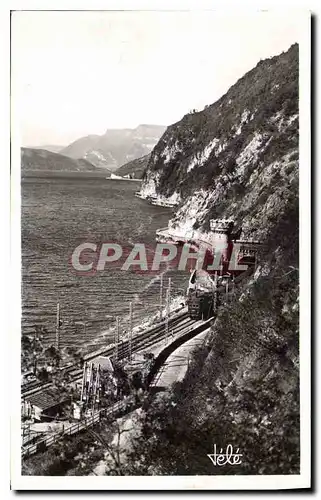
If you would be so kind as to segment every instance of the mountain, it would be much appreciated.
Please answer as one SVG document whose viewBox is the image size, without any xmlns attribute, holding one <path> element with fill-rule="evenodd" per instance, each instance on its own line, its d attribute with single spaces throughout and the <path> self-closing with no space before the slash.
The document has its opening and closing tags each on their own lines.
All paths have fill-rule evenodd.
<svg viewBox="0 0 321 500">
<path fill-rule="evenodd" d="M 91 164 L 100 169 L 105 169 L 108 171 L 113 171 L 117 169 L 117 164 L 116 162 L 110 153 L 106 153 L 104 154 L 98 150 L 89 150 L 84 154 L 83 159 L 84 159 L 90 162 Z"/>
<path fill-rule="evenodd" d="M 96 172 L 97 168 L 87 160 L 83 159 L 75 160 L 61 154 L 49 152 L 48 150 L 25 148 L 21 148 L 21 170 L 22 174 L 34 171 L 51 171 L 52 173 L 59 172 Z"/>
<path fill-rule="evenodd" d="M 93 149 L 97 149 L 97 145 L 99 141 L 100 137 L 99 135 L 90 135 L 81 138 L 73 142 L 69 145 L 65 147 L 60 152 L 66 156 L 76 159 L 84 157 L 86 153 Z"/>
<path fill-rule="evenodd" d="M 139 158 L 131 161 L 125 164 L 116 170 L 116 173 L 121 176 L 124 176 L 129 175 L 133 178 L 141 179 L 148 164 L 149 158 L 150 158 L 150 154 L 149 154 Z"/>
<path fill-rule="evenodd" d="M 163 126 L 153 125 L 140 125 L 134 129 L 109 129 L 102 135 L 90 135 L 79 139 L 61 150 L 61 153 L 74 159 L 81 158 L 88 158 L 96 164 L 98 162 L 100 166 L 104 166 L 113 171 L 128 162 L 141 157 L 149 153 L 167 128 Z"/>
<path fill-rule="evenodd" d="M 287 52 L 260 62 L 232 86 L 218 101 L 199 112 L 191 113 L 168 128 L 150 155 L 141 190 L 145 196 L 153 195 L 161 199 L 180 200 L 179 208 L 169 224 L 169 232 L 176 233 L 192 232 L 204 238 L 210 233 L 209 220 L 213 218 L 233 218 L 242 238 L 260 240 L 264 245 L 258 257 L 256 272 L 239 285 L 227 303 L 220 307 L 206 342 L 194 355 L 186 379 L 174 387 L 168 398 L 157 400 L 147 410 L 142 423 L 143 433 L 135 446 L 137 467 L 136 474 L 298 474 L 300 470 L 299 312 L 299 98 L 298 86 L 299 68 L 298 45 L 294 44 Z M 242 453 L 242 464 L 237 467 L 215 468 L 207 456 L 214 443 L 225 448 L 229 442 Z"/>
<path fill-rule="evenodd" d="M 197 225 L 205 231 L 209 231 L 209 219 L 217 217 L 234 217 L 237 225 L 242 226 L 244 235 L 266 237 L 272 227 L 264 207 L 277 206 L 281 209 L 285 204 L 284 198 L 292 191 L 297 179 L 298 147 L 298 49 L 295 44 L 289 51 L 278 56 L 262 61 L 235 84 L 215 103 L 198 112 L 185 115 L 181 121 L 169 126 L 151 154 L 145 174 L 142 193 L 170 198 L 174 196 L 182 200 L 180 209 L 172 223 L 176 226 L 187 225 L 192 228 Z M 192 207 L 199 208 L 196 214 L 191 217 Z"/>
</svg>

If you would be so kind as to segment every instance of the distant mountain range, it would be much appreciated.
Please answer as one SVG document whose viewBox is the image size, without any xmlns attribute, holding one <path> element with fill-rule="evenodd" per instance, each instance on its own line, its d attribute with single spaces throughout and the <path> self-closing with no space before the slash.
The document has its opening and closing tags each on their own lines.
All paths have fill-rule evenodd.
<svg viewBox="0 0 321 500">
<path fill-rule="evenodd" d="M 91 135 L 78 139 L 66 147 L 62 148 L 59 152 L 64 155 L 74 159 L 78 159 L 82 158 L 87 160 L 95 166 L 101 168 L 105 168 L 111 171 L 115 171 L 124 164 L 142 157 L 151 152 L 155 145 L 166 130 L 166 126 L 143 124 L 134 129 L 109 129 L 102 135 Z"/>
<path fill-rule="evenodd" d="M 124 166 L 122 170 L 118 171 L 116 175 L 125 175 L 132 174 L 136 178 L 141 178 L 148 161 L 150 153 L 165 131 L 167 127 L 158 125 L 143 124 L 133 129 L 109 129 L 102 135 L 89 135 L 78 139 L 67 146 L 56 145 L 52 144 L 21 149 L 22 163 L 22 172 L 30 171 L 65 172 L 105 172 L 107 176 Z"/>
</svg>

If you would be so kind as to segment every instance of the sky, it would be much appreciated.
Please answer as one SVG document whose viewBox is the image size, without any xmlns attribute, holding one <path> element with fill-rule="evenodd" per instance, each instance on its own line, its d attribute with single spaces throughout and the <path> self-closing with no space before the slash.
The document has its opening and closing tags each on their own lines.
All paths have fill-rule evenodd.
<svg viewBox="0 0 321 500">
<path fill-rule="evenodd" d="M 22 11 L 12 13 L 12 99 L 19 118 L 21 142 L 23 146 L 65 145 L 85 135 L 100 134 L 111 128 L 133 128 L 143 123 L 171 125 L 192 109 L 200 110 L 217 100 L 241 77 L 261 60 L 281 53 L 300 39 L 300 14 L 256 12 L 233 15 L 210 11 L 190 12 L 141 12 L 125 11 L 85 12 Z"/>
</svg>

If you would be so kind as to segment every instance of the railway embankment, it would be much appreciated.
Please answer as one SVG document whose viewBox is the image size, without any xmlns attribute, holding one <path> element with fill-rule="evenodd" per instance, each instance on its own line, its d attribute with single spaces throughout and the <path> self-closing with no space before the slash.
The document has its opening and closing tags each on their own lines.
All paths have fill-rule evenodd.
<svg viewBox="0 0 321 500">
<path fill-rule="evenodd" d="M 204 344 L 211 329 L 206 329 L 206 330 L 187 340 L 172 351 L 164 361 L 155 374 L 151 383 L 151 388 L 155 388 L 156 391 L 164 389 L 165 390 L 170 390 L 173 384 L 183 380 L 187 372 L 195 350 L 201 348 Z"/>
</svg>

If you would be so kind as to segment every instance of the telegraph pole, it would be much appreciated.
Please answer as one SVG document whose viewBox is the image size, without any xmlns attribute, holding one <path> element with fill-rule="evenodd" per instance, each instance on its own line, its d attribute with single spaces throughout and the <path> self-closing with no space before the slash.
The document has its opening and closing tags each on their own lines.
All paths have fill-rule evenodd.
<svg viewBox="0 0 321 500">
<path fill-rule="evenodd" d="M 83 402 L 84 398 L 84 394 L 86 390 L 87 376 L 87 362 L 85 362 L 83 368 L 83 375 L 82 382 L 81 395 L 80 399 L 81 403 Z"/>
<path fill-rule="evenodd" d="M 33 372 L 35 376 L 37 372 L 37 353 L 36 349 L 37 347 L 37 339 L 38 341 L 37 333 L 37 329 L 36 326 L 34 330 L 33 343 Z"/>
<path fill-rule="evenodd" d="M 130 303 L 130 316 L 129 335 L 129 362 L 131 365 L 132 361 L 132 339 L 133 321 L 133 305 L 131 301 Z"/>
<path fill-rule="evenodd" d="M 166 345 L 168 341 L 169 329 L 169 304 L 170 298 L 169 293 L 169 289 L 167 289 L 166 294 L 166 316 L 165 331 Z"/>
<path fill-rule="evenodd" d="M 114 358 L 117 359 L 116 357 L 117 351 L 117 326 L 116 329 L 114 331 Z"/>
<path fill-rule="evenodd" d="M 94 413 L 96 403 L 98 388 L 99 390 L 100 376 L 99 378 L 100 372 L 100 365 L 97 366 L 96 371 L 95 381 L 93 381 L 93 385 L 92 404 L 92 416 Z"/>
<path fill-rule="evenodd" d="M 165 327 L 166 337 L 166 344 L 167 344 L 169 333 L 169 322 L 170 308 L 170 304 L 171 282 L 171 278 L 169 278 L 168 283 L 168 287 L 166 293 L 166 323 Z"/>
<path fill-rule="evenodd" d="M 57 305 L 56 322 L 56 348 L 59 353 L 60 345 L 60 305 L 58 301 Z"/>
<path fill-rule="evenodd" d="M 118 361 L 118 357 L 119 351 L 118 353 L 119 347 L 119 340 L 120 336 L 119 327 L 119 318 L 117 315 L 116 320 L 116 334 L 115 351 L 115 357 L 116 361 Z"/>
<path fill-rule="evenodd" d="M 162 316 L 163 300 L 163 274 L 161 274 L 160 277 L 160 320 L 162 320 Z"/>
<path fill-rule="evenodd" d="M 89 380 L 88 387 L 86 395 L 86 409 L 88 409 L 90 401 L 90 397 L 92 390 L 93 371 L 93 363 L 90 363 L 89 374 Z"/>
</svg>

